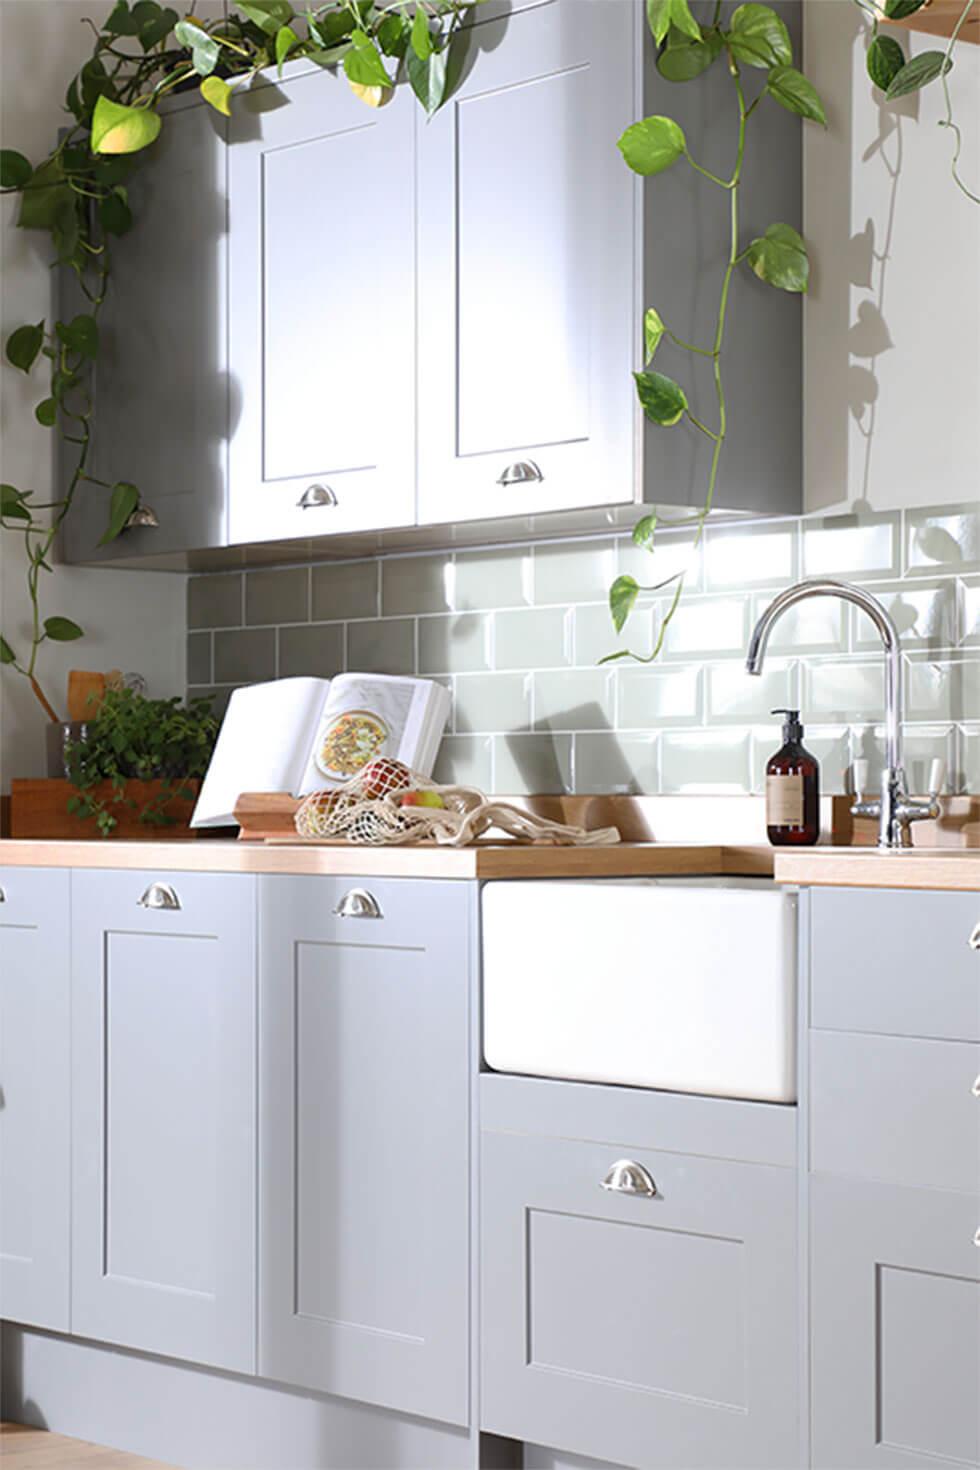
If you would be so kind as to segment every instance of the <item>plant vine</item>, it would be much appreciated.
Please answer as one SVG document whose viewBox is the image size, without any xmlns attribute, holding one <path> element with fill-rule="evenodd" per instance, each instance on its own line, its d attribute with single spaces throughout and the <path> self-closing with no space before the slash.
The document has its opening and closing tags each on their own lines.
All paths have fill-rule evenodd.
<svg viewBox="0 0 980 1470">
<path fill-rule="evenodd" d="M 140 506 L 139 487 L 123 480 L 110 485 L 89 472 L 94 420 L 93 374 L 99 351 L 99 321 L 110 283 L 111 246 L 133 226 L 133 207 L 127 184 L 140 156 L 156 141 L 162 126 L 159 104 L 172 92 L 195 87 L 214 110 L 229 117 L 234 94 L 263 70 L 305 57 L 323 68 L 342 69 L 354 93 L 369 106 L 382 106 L 397 83 L 405 79 L 429 117 L 451 93 L 459 69 L 462 21 L 480 0 L 398 0 L 332 0 L 298 15 L 289 0 L 235 0 L 231 14 L 211 22 L 184 16 L 154 0 L 119 0 L 101 27 L 86 19 L 94 37 L 92 53 L 68 86 L 64 105 L 72 120 L 50 153 L 37 166 L 17 150 L 0 149 L 0 193 L 20 195 L 18 227 L 49 233 L 57 266 L 74 273 L 87 307 L 68 322 L 57 319 L 19 326 L 6 339 L 7 362 L 30 377 L 38 364 L 47 362 L 50 388 L 34 410 L 39 426 L 58 431 L 74 455 L 66 483 L 51 501 L 9 484 L 0 484 L 0 529 L 22 535 L 31 623 L 26 641 L 0 634 L 0 662 L 25 678 L 49 719 L 59 718 L 36 677 L 44 644 L 82 639 L 85 631 L 70 617 L 42 615 L 42 583 L 61 527 L 83 489 L 106 497 L 105 545 L 121 535 Z"/>
<path fill-rule="evenodd" d="M 645 178 L 656 175 L 683 159 L 692 169 L 729 195 L 729 232 L 727 256 L 721 280 L 715 330 L 711 347 L 693 345 L 676 336 L 653 306 L 644 315 L 645 370 L 634 373 L 636 391 L 646 418 L 663 427 L 673 427 L 685 420 L 712 443 L 712 450 L 703 504 L 694 516 L 666 524 L 695 526 L 694 549 L 699 545 L 714 498 L 730 422 L 722 373 L 730 293 L 735 272 L 744 263 L 763 282 L 790 293 L 806 293 L 810 266 L 805 242 L 794 226 L 773 222 L 762 235 L 742 245 L 740 226 L 740 198 L 744 175 L 748 123 L 766 97 L 793 114 L 826 126 L 824 107 L 816 89 L 794 64 L 791 40 L 783 20 L 771 7 L 756 3 L 740 4 L 723 26 L 721 0 L 716 0 L 711 26 L 701 27 L 685 0 L 648 0 L 647 9 L 651 32 L 658 47 L 657 68 L 668 82 L 689 82 L 706 72 L 724 54 L 737 105 L 738 120 L 733 168 L 728 178 L 719 177 L 692 158 L 683 129 L 667 116 L 651 116 L 630 126 L 618 142 L 626 165 Z M 607 655 L 603 663 L 626 657 L 647 664 L 659 657 L 670 625 L 680 604 L 686 573 L 682 570 L 661 581 L 645 586 L 628 574 L 617 577 L 610 588 L 609 605 L 615 630 L 621 633 L 641 593 L 673 591 L 651 652 L 642 655 L 627 648 Z M 716 428 L 708 426 L 692 412 L 685 390 L 676 380 L 649 367 L 665 336 L 677 349 L 710 359 L 717 411 Z M 659 517 L 653 511 L 640 519 L 632 532 L 635 545 L 653 553 Z M 741 66 L 765 72 L 762 88 L 748 101 Z"/>
</svg>

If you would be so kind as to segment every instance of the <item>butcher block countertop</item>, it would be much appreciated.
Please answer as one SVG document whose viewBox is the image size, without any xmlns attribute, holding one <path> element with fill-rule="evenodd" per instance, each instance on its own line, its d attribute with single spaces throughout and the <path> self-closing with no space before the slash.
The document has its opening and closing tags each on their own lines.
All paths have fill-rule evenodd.
<svg viewBox="0 0 980 1470">
<path fill-rule="evenodd" d="M 875 848 L 818 847 L 794 850 L 782 849 L 775 853 L 774 872 L 777 881 L 794 885 L 892 888 L 927 890 L 956 890 L 980 893 L 980 849 L 914 848 L 892 852 L 880 852 Z"/>
<path fill-rule="evenodd" d="M 413 877 L 470 880 L 474 879 L 739 875 L 770 876 L 774 868 L 771 847 L 710 844 L 624 843 L 609 847 L 530 847 L 513 843 L 485 844 L 459 849 L 428 846 L 375 848 L 358 846 L 291 843 L 269 844 L 216 840 L 162 841 L 66 841 L 0 840 L 0 866 L 151 870 L 196 872 L 319 875 L 351 877 Z"/>
</svg>

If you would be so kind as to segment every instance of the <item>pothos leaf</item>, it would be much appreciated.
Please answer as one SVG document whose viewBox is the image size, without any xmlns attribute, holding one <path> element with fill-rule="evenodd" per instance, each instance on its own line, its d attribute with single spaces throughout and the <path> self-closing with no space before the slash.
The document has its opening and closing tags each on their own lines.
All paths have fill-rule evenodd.
<svg viewBox="0 0 980 1470">
<path fill-rule="evenodd" d="M 56 324 L 56 330 L 59 338 L 65 346 L 83 356 L 93 359 L 97 356 L 99 339 L 98 327 L 95 318 L 89 314 L 79 314 L 67 325 L 60 322 Z"/>
<path fill-rule="evenodd" d="M 160 132 L 161 120 L 157 114 L 147 108 L 132 107 L 117 103 L 101 94 L 96 102 L 92 121 L 91 144 L 93 152 L 105 154 L 128 154 L 142 150 L 154 142 Z"/>
<path fill-rule="evenodd" d="M 74 195 L 65 180 L 60 158 L 54 157 L 45 161 L 35 170 L 21 193 L 20 206 L 17 223 L 20 228 L 33 228 L 52 230 L 64 205 L 73 203 Z"/>
<path fill-rule="evenodd" d="M 801 72 L 789 66 L 780 65 L 770 69 L 766 83 L 767 91 L 779 104 L 792 113 L 827 126 L 827 119 L 821 98 L 815 88 Z"/>
<path fill-rule="evenodd" d="M 406 63 L 410 85 L 415 95 L 430 118 L 438 109 L 444 98 L 446 90 L 446 64 L 447 60 L 445 52 L 433 51 L 426 61 L 420 60 L 413 51 L 408 53 Z"/>
<path fill-rule="evenodd" d="M 30 511 L 25 504 L 26 496 L 10 484 L 0 484 L 0 517 L 30 522 L 31 518 Z"/>
<path fill-rule="evenodd" d="M 668 35 L 666 44 L 659 53 L 656 62 L 658 70 L 665 79 L 672 82 L 684 82 L 692 80 L 708 69 L 723 49 L 723 40 L 717 31 L 711 31 L 701 40 L 696 41 L 672 28 Z"/>
<path fill-rule="evenodd" d="M 904 19 L 919 10 L 925 4 L 927 0 L 885 0 L 884 13 L 888 20 L 899 20 Z"/>
<path fill-rule="evenodd" d="M 180 45 L 190 50 L 192 63 L 196 72 L 203 77 L 213 72 L 218 59 L 220 49 L 218 44 L 200 25 L 189 19 L 178 22 L 174 29 L 175 38 Z"/>
<path fill-rule="evenodd" d="M 644 317 L 644 340 L 647 365 L 653 359 L 662 338 L 666 330 L 665 326 L 659 314 L 655 308 L 651 307 L 646 310 Z"/>
<path fill-rule="evenodd" d="M 235 0 L 236 8 L 268 35 L 274 36 L 279 28 L 289 22 L 295 14 L 289 0 Z"/>
<path fill-rule="evenodd" d="M 906 61 L 905 53 L 899 42 L 891 36 L 879 35 L 872 40 L 867 52 L 866 63 L 868 74 L 875 86 L 886 92 L 894 79 L 904 66 Z"/>
<path fill-rule="evenodd" d="M 413 52 L 419 60 L 426 61 L 432 54 L 434 49 L 432 37 L 429 29 L 426 11 L 422 5 L 418 5 L 413 20 L 410 39 Z"/>
<path fill-rule="evenodd" d="M 0 665 L 8 665 L 14 663 L 16 659 L 16 655 L 7 641 L 1 634 L 0 636 Z"/>
<path fill-rule="evenodd" d="M 370 37 L 363 30 L 355 30 L 351 35 L 352 48 L 345 56 L 343 62 L 345 73 L 349 80 L 364 86 L 377 86 L 390 87 L 392 84 L 379 53 Z"/>
<path fill-rule="evenodd" d="M 701 29 L 691 13 L 688 0 L 647 0 L 647 17 L 650 30 L 657 44 L 662 44 L 672 26 L 696 42 L 701 39 Z"/>
<path fill-rule="evenodd" d="M 689 405 L 684 391 L 674 380 L 659 372 L 634 372 L 637 393 L 647 419 L 663 426 L 672 426 L 680 420 Z"/>
<path fill-rule="evenodd" d="M 225 116 L 231 116 L 230 102 L 231 89 L 227 81 L 222 78 L 212 75 L 203 79 L 200 85 L 200 91 L 203 99 L 217 111 Z"/>
<path fill-rule="evenodd" d="M 31 178 L 33 169 L 28 159 L 18 152 L 4 148 L 0 153 L 0 188 L 7 189 L 21 189 Z"/>
<path fill-rule="evenodd" d="M 612 584 L 609 594 L 609 603 L 612 620 L 617 632 L 621 632 L 637 600 L 640 589 L 639 585 L 633 577 L 628 575 L 619 575 Z"/>
<path fill-rule="evenodd" d="M 928 51 L 920 54 L 905 64 L 892 80 L 886 91 L 886 99 L 894 100 L 917 91 L 951 69 L 953 62 L 943 51 Z"/>
<path fill-rule="evenodd" d="M 762 280 L 780 289 L 791 292 L 806 293 L 808 289 L 809 263 L 805 242 L 796 230 L 787 224 L 777 223 L 769 226 L 763 236 L 752 241 L 746 253 L 746 258 L 753 271 Z"/>
<path fill-rule="evenodd" d="M 139 492 L 136 486 L 127 482 L 118 482 L 113 488 L 111 493 L 109 521 L 98 544 L 105 545 L 116 539 L 124 529 L 129 518 L 139 503 Z"/>
<path fill-rule="evenodd" d="M 128 203 L 128 196 L 124 187 L 120 185 L 114 188 L 112 192 L 99 202 L 99 217 L 103 229 L 107 234 L 122 235 L 132 227 L 132 215 Z"/>
<path fill-rule="evenodd" d="M 633 542 L 639 547 L 652 550 L 653 542 L 658 518 L 654 511 L 641 518 L 633 528 L 632 537 Z"/>
<path fill-rule="evenodd" d="M 663 116 L 651 116 L 628 127 L 618 141 L 618 146 L 627 165 L 635 172 L 644 176 L 654 175 L 671 166 L 686 150 L 686 138 L 680 126 L 671 119 Z"/>
<path fill-rule="evenodd" d="M 44 427 L 55 427 L 57 412 L 57 404 L 55 398 L 47 398 L 38 404 L 35 409 L 35 417 L 38 423 Z"/>
<path fill-rule="evenodd" d="M 300 38 L 289 24 L 283 26 L 276 32 L 275 41 L 275 54 L 279 75 L 281 76 L 283 66 L 289 54 L 300 43 Z"/>
<path fill-rule="evenodd" d="M 24 325 L 14 330 L 7 339 L 6 353 L 9 363 L 27 373 L 29 373 L 42 347 L 44 338 L 44 322 L 42 321 L 34 325 Z"/>
<path fill-rule="evenodd" d="M 734 56 L 750 65 L 766 69 L 775 65 L 790 65 L 792 61 L 792 46 L 786 25 L 778 14 L 768 6 L 756 3 L 747 3 L 739 6 L 732 15 L 727 41 Z"/>
<path fill-rule="evenodd" d="M 62 642 L 74 641 L 83 637 L 84 633 L 82 628 L 72 620 L 64 617 L 53 616 L 44 620 L 43 626 L 46 637 L 53 641 Z"/>
</svg>

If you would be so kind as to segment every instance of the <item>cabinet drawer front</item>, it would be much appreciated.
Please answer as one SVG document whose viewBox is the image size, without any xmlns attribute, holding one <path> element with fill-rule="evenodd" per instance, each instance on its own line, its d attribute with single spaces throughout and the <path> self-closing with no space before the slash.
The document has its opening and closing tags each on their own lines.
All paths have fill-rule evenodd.
<svg viewBox="0 0 980 1470">
<path fill-rule="evenodd" d="M 811 1169 L 912 1186 L 977 1192 L 980 1179 L 980 1044 L 814 1031 L 810 1035 Z"/>
<path fill-rule="evenodd" d="M 977 1410 L 980 1378 L 980 1252 L 973 1240 L 980 1222 L 980 1201 L 977 1197 L 820 1176 L 811 1181 L 812 1463 L 816 1470 L 882 1470 L 935 1466 L 938 1460 L 962 1466 L 980 1465 L 980 1415 Z"/>
<path fill-rule="evenodd" d="M 645 1467 L 787 1467 L 799 1463 L 796 1216 L 796 1174 L 787 1170 L 630 1149 L 624 1156 L 647 1171 L 658 1192 L 652 1197 L 611 1192 L 600 1185 L 624 1152 L 614 1145 L 496 1133 L 482 1134 L 482 1429 L 620 1464 Z"/>
<path fill-rule="evenodd" d="M 256 880 L 250 876 L 81 871 L 72 874 L 73 941 L 72 1050 L 72 1330 L 83 1336 L 245 1373 L 255 1368 L 255 1113 Z M 139 899 L 159 902 L 166 892 L 168 907 L 144 908 Z"/>
<path fill-rule="evenodd" d="M 70 975 L 68 941 L 69 875 L 65 870 L 0 869 L 0 1198 L 0 1318 L 58 1331 L 69 1330 L 70 1204 Z"/>
<path fill-rule="evenodd" d="M 811 967 L 812 974 L 811 1021 L 815 1027 L 967 1041 L 980 1040 L 980 952 L 969 943 L 980 921 L 980 895 L 945 892 L 905 892 L 894 890 L 816 888 L 812 890 Z"/>
</svg>

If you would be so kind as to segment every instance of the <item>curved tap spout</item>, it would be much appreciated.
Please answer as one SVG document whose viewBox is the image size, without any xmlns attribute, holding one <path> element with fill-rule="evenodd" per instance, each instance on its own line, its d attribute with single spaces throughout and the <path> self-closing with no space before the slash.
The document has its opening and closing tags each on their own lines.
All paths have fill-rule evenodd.
<svg viewBox="0 0 980 1470">
<path fill-rule="evenodd" d="M 896 773 L 902 770 L 902 740 L 903 680 L 900 638 L 892 618 L 878 599 L 859 586 L 829 578 L 801 581 L 777 596 L 761 615 L 752 633 L 746 661 L 747 673 L 761 675 L 768 641 L 772 628 L 786 610 L 797 603 L 812 597 L 833 596 L 855 604 L 868 614 L 881 637 L 885 656 L 885 699 L 886 761 L 889 768 Z"/>
</svg>

